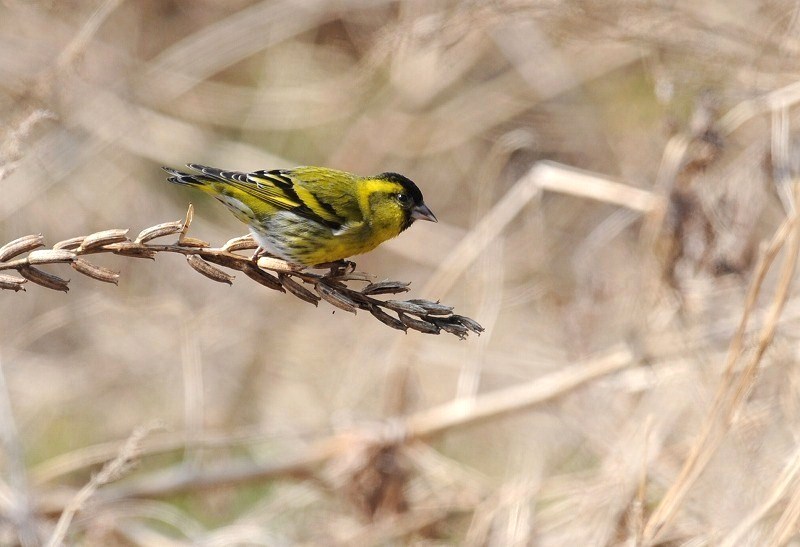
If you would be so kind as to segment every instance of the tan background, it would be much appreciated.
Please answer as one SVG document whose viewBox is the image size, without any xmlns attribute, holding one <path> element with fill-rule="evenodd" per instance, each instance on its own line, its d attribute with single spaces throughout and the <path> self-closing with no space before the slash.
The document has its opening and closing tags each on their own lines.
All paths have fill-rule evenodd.
<svg viewBox="0 0 800 547">
<path fill-rule="evenodd" d="M 60 265 L 45 269 L 72 279 L 67 295 L 28 284 L 26 292 L 0 294 L 4 469 L 0 491 L 2 543 L 43 541 L 66 528 L 67 544 L 319 544 L 628 545 L 655 540 L 697 545 L 782 544 L 797 531 L 798 305 L 792 292 L 775 294 L 777 279 L 790 283 L 794 273 L 774 264 L 726 377 L 726 352 L 744 308 L 759 251 L 791 210 L 795 150 L 791 132 L 800 71 L 797 5 L 784 1 L 684 2 L 392 1 L 4 1 L 0 3 L 0 243 L 39 232 L 49 243 L 110 228 L 140 229 L 182 217 L 190 201 L 197 207 L 191 234 L 218 245 L 246 230 L 212 200 L 166 183 L 158 166 L 196 162 L 239 170 L 324 165 L 366 174 L 395 170 L 417 181 L 440 223 L 422 223 L 357 262 L 378 277 L 412 281 L 412 296 L 439 299 L 486 326 L 486 334 L 468 340 L 393 331 L 368 316 L 312 306 L 255 284 L 240 274 L 231 288 L 201 277 L 174 255 L 150 261 L 103 255 L 95 262 L 122 272 L 119 286 L 102 284 Z M 137 465 L 83 497 L 74 496 L 113 455 L 138 452 Z M 155 422 L 162 426 L 139 444 L 122 445 L 132 432 Z M 387 448 L 406 425 L 429 436 Z M 69 500 L 78 514 L 54 526 Z M 701 464 L 678 474 L 694 449 Z M 757 351 L 757 332 L 765 323 L 764 356 Z M 432 409 L 408 422 L 383 421 Z M 779 319 L 763 312 L 786 301 Z M 464 407 L 437 407 L 460 397 Z"/>
</svg>

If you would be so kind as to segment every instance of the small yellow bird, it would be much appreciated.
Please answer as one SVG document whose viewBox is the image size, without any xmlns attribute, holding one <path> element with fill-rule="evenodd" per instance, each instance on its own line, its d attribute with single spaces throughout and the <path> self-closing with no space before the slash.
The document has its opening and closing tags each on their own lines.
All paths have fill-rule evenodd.
<svg viewBox="0 0 800 547">
<path fill-rule="evenodd" d="M 369 177 L 361 177 L 347 172 L 321 167 L 300 167 L 267 171 L 242 172 L 230 171 L 194 164 L 187 164 L 196 174 L 184 173 L 168 167 L 161 167 L 171 175 L 167 180 L 173 183 L 192 186 L 212 195 L 223 204 L 241 221 L 247 224 L 261 249 L 292 264 L 306 267 L 343 260 L 351 256 L 367 252 L 404 231 L 417 219 L 437 222 L 436 217 L 424 202 L 419 188 L 409 179 L 396 173 L 384 173 Z"/>
</svg>

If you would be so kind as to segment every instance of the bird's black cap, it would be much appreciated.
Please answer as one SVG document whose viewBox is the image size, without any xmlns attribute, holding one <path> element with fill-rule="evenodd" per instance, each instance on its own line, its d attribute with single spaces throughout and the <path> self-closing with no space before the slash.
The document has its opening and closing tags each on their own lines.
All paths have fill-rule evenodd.
<svg viewBox="0 0 800 547">
<path fill-rule="evenodd" d="M 402 175 L 392 172 L 378 174 L 375 178 L 385 180 L 399 184 L 403 187 L 412 199 L 415 204 L 419 204 L 423 203 L 423 197 L 421 192 L 414 182 Z"/>
</svg>

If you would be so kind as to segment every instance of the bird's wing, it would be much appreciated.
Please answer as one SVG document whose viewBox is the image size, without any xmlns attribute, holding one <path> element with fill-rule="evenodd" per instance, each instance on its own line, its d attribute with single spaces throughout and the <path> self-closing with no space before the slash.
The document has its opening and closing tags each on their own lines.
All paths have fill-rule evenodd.
<svg viewBox="0 0 800 547">
<path fill-rule="evenodd" d="M 282 198 L 296 205 L 300 209 L 294 209 L 297 213 L 327 225 L 335 230 L 340 228 L 345 224 L 353 224 L 361 221 L 363 217 L 358 201 L 355 195 L 356 177 L 349 173 L 312 167 L 300 167 L 295 169 L 252 172 L 247 175 L 249 180 L 257 185 L 259 191 L 277 191 L 282 194 Z"/>
<path fill-rule="evenodd" d="M 309 189 L 302 185 L 300 180 L 292 176 L 292 170 L 257 171 L 250 173 L 228 171 L 192 164 L 190 167 L 248 197 L 277 209 L 289 211 L 335 230 L 339 229 L 347 222 L 347 218 L 339 215 L 334 208 L 327 206 L 324 201 L 320 201 Z M 255 212 L 260 208 L 251 206 Z"/>
</svg>

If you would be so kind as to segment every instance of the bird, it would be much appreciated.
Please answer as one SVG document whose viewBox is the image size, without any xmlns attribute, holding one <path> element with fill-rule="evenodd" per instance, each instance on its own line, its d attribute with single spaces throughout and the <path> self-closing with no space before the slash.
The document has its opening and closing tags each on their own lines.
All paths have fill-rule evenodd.
<svg viewBox="0 0 800 547">
<path fill-rule="evenodd" d="M 265 253 L 301 268 L 345 262 L 347 258 L 371 251 L 382 243 L 397 236 L 418 220 L 438 222 L 436 216 L 424 202 L 422 193 L 415 183 L 399 173 L 387 172 L 372 176 L 360 176 L 347 172 L 324 167 L 304 166 L 287 169 L 263 170 L 248 172 L 232 171 L 191 163 L 186 166 L 194 172 L 189 174 L 169 167 L 162 167 L 169 175 L 168 182 L 196 188 L 211 195 L 227 207 L 237 219 L 247 224 L 259 248 L 253 258 Z"/>
</svg>

